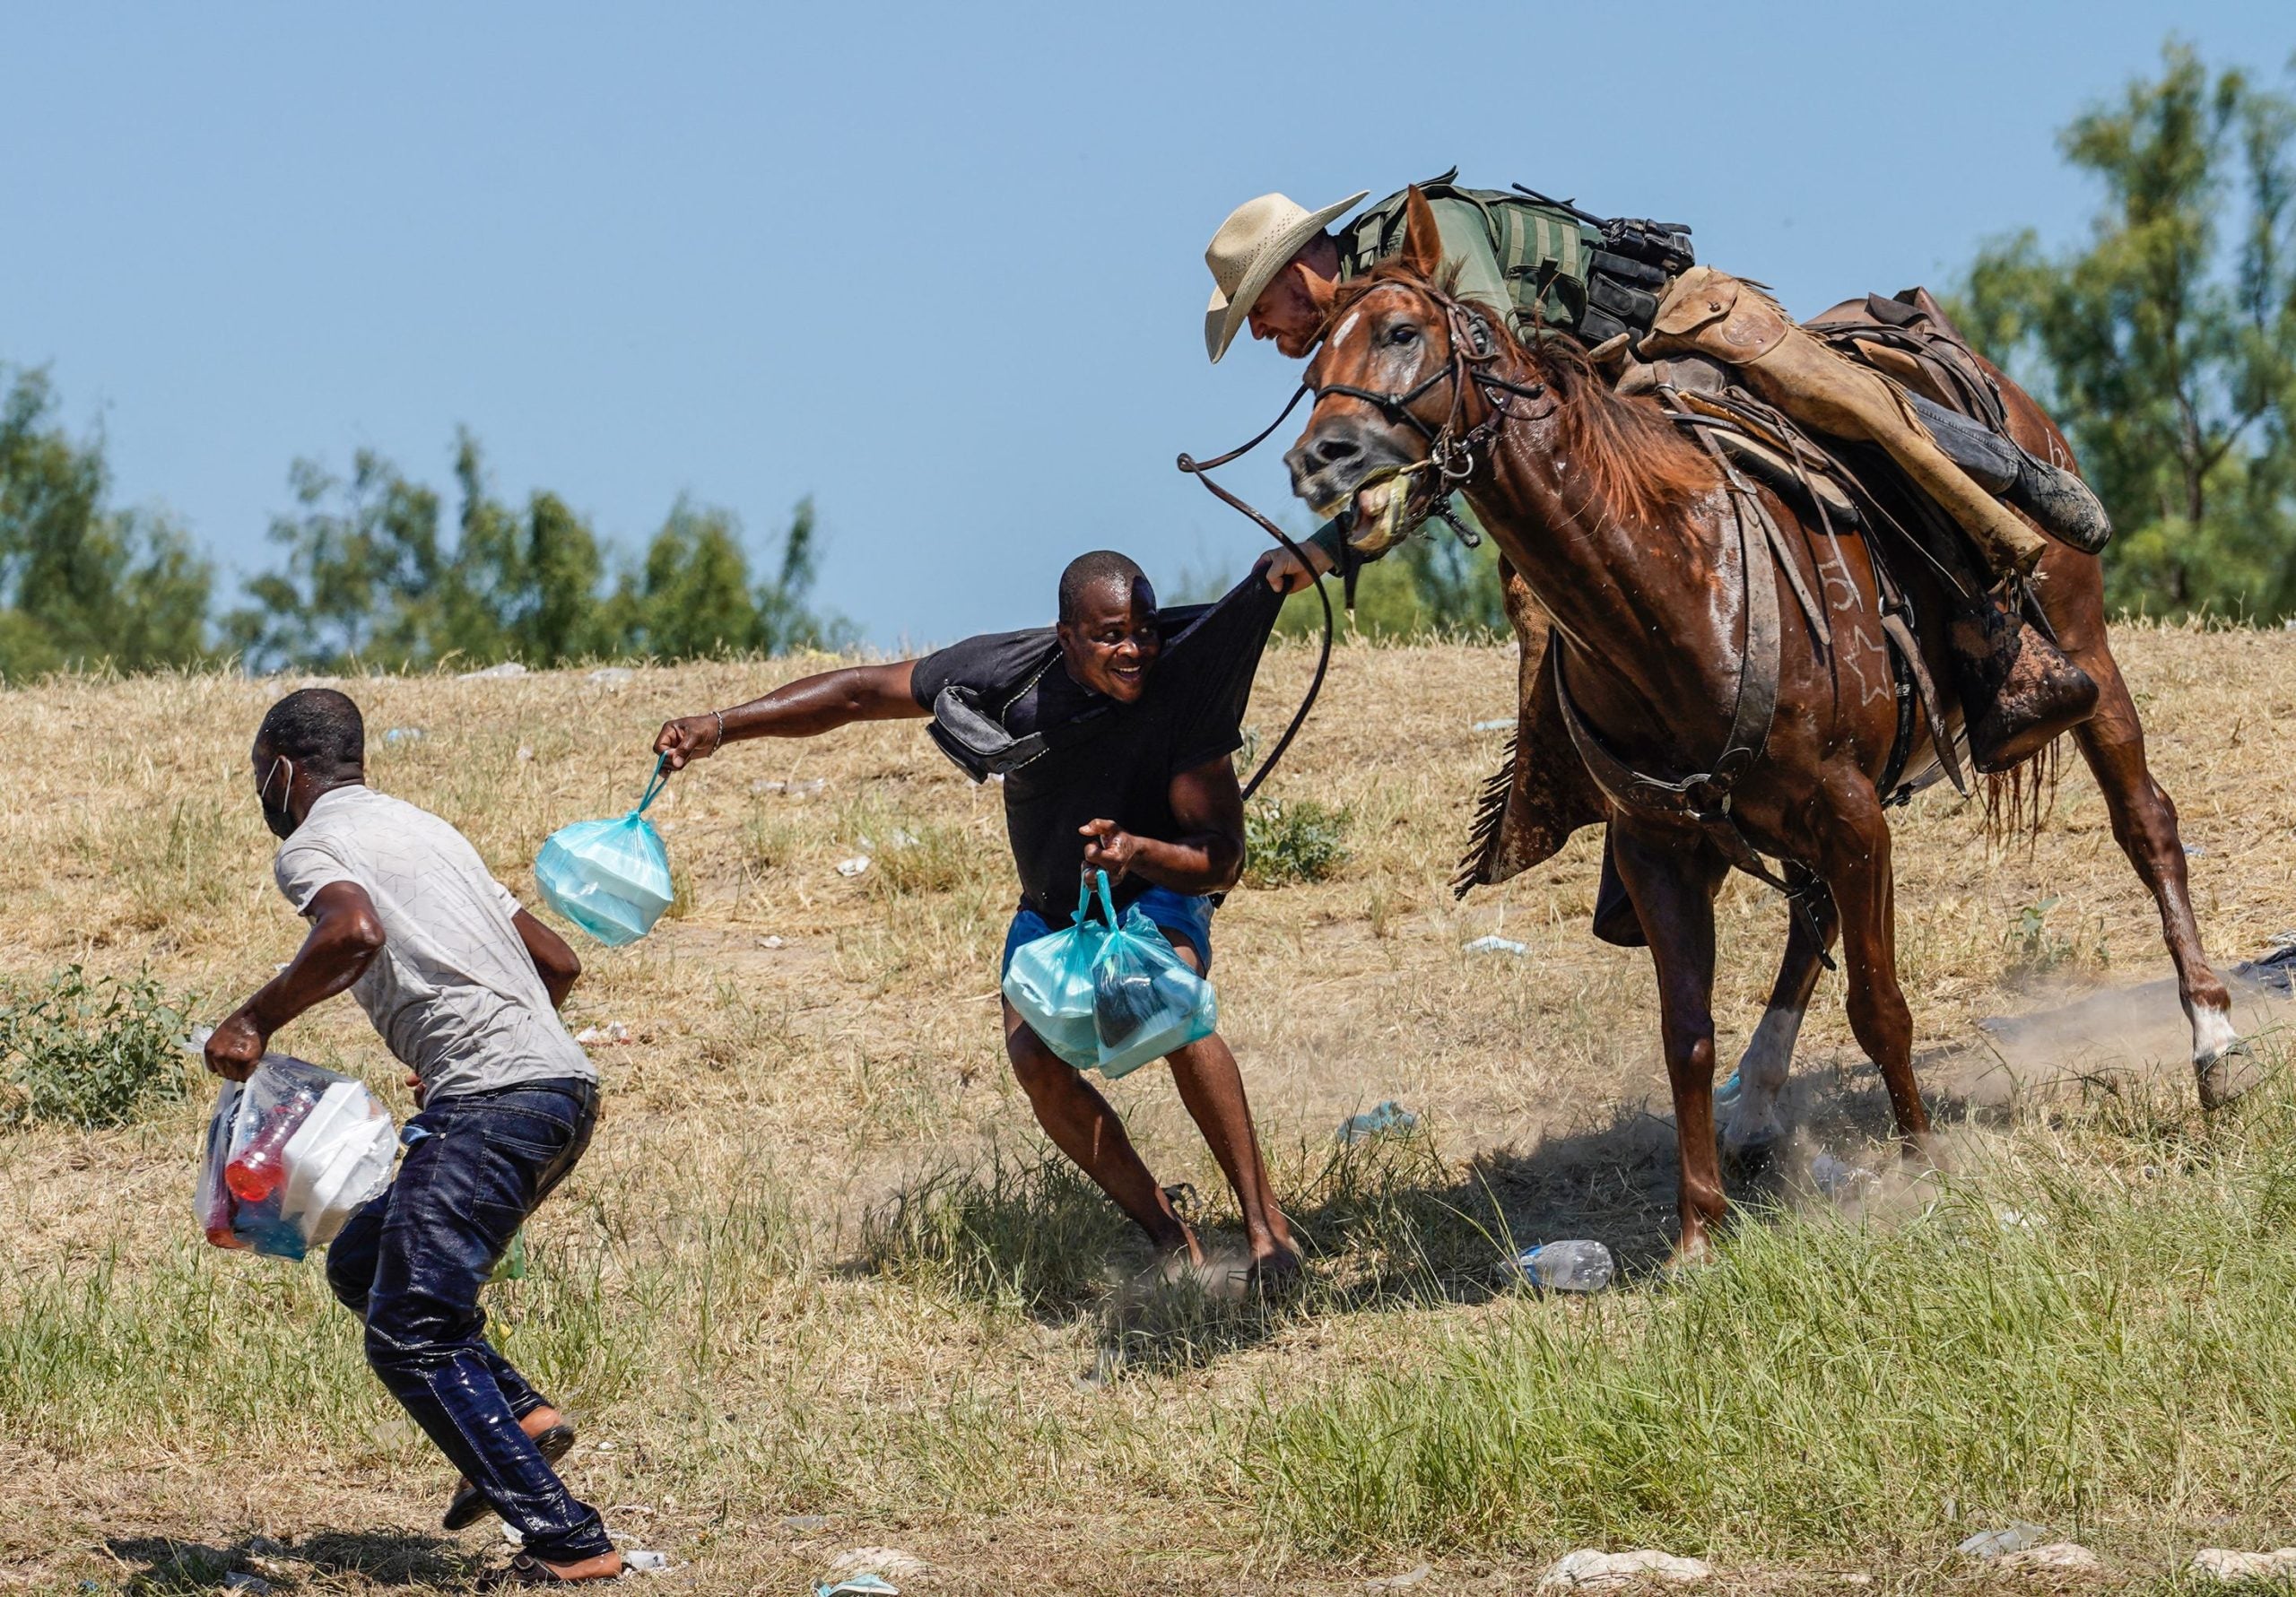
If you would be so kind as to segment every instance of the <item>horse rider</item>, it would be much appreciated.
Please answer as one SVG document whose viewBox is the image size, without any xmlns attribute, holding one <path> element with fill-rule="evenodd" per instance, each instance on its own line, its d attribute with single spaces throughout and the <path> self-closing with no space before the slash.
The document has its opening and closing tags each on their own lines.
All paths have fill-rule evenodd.
<svg viewBox="0 0 2296 1597">
<path fill-rule="evenodd" d="M 1997 579 L 2029 576 L 2048 546 L 2011 506 L 2076 550 L 2095 554 L 2111 535 L 2104 508 L 2075 474 L 2031 456 L 1990 428 L 1914 393 L 1885 374 L 1843 354 L 1794 320 L 1760 287 L 1693 262 L 1686 227 L 1631 219 L 1604 220 L 1533 194 L 1462 189 L 1450 173 L 1420 186 L 1438 220 L 1455 294 L 1499 313 L 1524 342 L 1560 335 L 1576 340 L 1601 367 L 1619 367 L 1622 391 L 1654 386 L 1651 362 L 1701 358 L 1726 369 L 1761 399 L 1813 431 L 1878 447 L 1962 529 Z M 1323 325 L 1306 280 L 1348 281 L 1401 247 L 1405 194 L 1399 193 L 1332 227 L 1366 197 L 1366 191 L 1311 212 L 1277 193 L 1248 201 L 1223 221 L 1205 254 L 1215 282 L 1205 324 L 1207 354 L 1216 363 L 1244 326 L 1294 360 L 1310 354 Z M 2095 696 L 2093 683 L 2043 641 L 2039 652 L 2052 660 L 2037 691 L 2029 684 L 1988 718 L 1978 764 L 1993 769 L 1995 750 L 2029 750 L 2083 716 Z M 1269 581 L 1296 589 L 1309 577 L 1287 551 L 1268 564 Z M 1329 527 L 1309 542 L 1325 570 L 1339 555 L 1339 530 Z"/>
</svg>

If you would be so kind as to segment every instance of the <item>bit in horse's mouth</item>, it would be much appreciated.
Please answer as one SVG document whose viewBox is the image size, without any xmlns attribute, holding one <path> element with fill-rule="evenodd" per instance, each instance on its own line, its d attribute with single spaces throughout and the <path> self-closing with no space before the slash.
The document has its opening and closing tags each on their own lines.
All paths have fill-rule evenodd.
<svg viewBox="0 0 2296 1597">
<path fill-rule="evenodd" d="M 1359 484 L 1351 498 L 1318 512 L 1332 516 L 1352 505 L 1354 513 L 1347 541 L 1359 552 L 1374 555 L 1396 544 L 1427 511 L 1416 471 L 1391 467 L 1381 469 Z"/>
</svg>

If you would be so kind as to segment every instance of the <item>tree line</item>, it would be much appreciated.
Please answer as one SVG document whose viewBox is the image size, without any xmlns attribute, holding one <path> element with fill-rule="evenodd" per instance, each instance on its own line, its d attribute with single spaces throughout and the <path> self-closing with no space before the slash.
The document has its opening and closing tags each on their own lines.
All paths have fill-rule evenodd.
<svg viewBox="0 0 2296 1597">
<path fill-rule="evenodd" d="M 541 489 L 513 505 L 490 488 L 479 442 L 465 430 L 456 438 L 451 499 L 372 451 L 360 451 L 344 477 L 305 459 L 290 468 L 292 510 L 274 519 L 268 536 L 284 558 L 221 609 L 214 567 L 167 515 L 114 507 L 103 438 L 72 435 L 43 371 L 0 369 L 0 680 L 22 681 L 59 669 L 104 664 L 124 672 L 237 660 L 251 669 L 480 668 L 512 659 L 536 667 L 630 657 L 672 660 L 847 644 L 852 626 L 811 603 L 821 545 L 812 500 L 799 501 L 771 559 L 760 562 L 733 513 L 681 498 L 636 559 L 616 561 L 592 525 L 555 492 Z"/>
<path fill-rule="evenodd" d="M 772 556 L 760 563 L 731 512 L 680 499 L 637 558 L 619 561 L 560 494 L 542 490 L 512 505 L 490 490 L 477 439 L 458 434 L 449 495 L 362 451 L 344 477 L 303 460 L 289 474 L 294 508 L 272 525 L 283 563 L 224 600 L 213 565 L 167 514 L 114 507 L 101 436 L 73 437 L 43 372 L 0 369 L 0 678 L 107 662 L 122 671 L 235 658 L 255 669 L 570 664 L 620 655 L 673 659 L 846 642 L 851 627 L 811 604 L 820 547 L 811 500 L 800 501 Z M 2211 70 L 2188 46 L 2170 41 L 2157 72 L 2078 117 L 2059 136 L 2063 158 L 2101 194 L 2086 238 L 2052 252 L 2031 230 L 1986 245 L 1946 296 L 1965 333 L 2040 400 L 2062 425 L 2118 528 L 2104 560 L 2109 603 L 2118 612 L 2269 621 L 2296 616 L 2296 101 L 2240 68 Z M 1491 544 L 1471 552 L 1438 532 L 1363 571 L 1354 625 L 1375 638 L 1505 629 Z M 1293 600 L 1284 627 L 1308 629 L 1314 601 Z"/>
</svg>

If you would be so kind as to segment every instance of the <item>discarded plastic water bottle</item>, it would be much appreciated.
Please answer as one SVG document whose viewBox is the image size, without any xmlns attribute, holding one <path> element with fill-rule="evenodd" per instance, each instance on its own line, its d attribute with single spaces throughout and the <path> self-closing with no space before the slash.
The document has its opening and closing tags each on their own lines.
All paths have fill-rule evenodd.
<svg viewBox="0 0 2296 1597">
<path fill-rule="evenodd" d="M 1553 1242 L 1524 1251 L 1512 1263 L 1512 1270 L 1544 1290 L 1567 1292 L 1596 1292 L 1610 1285 L 1615 1269 L 1612 1254 L 1605 1245 L 1594 1240 L 1575 1239 Z"/>
<path fill-rule="evenodd" d="M 248 1143 L 225 1165 L 224 1182 L 236 1198 L 253 1204 L 271 1198 L 284 1180 L 284 1149 L 317 1102 L 317 1095 L 308 1089 L 299 1089 L 291 1098 L 274 1109 Z"/>
</svg>

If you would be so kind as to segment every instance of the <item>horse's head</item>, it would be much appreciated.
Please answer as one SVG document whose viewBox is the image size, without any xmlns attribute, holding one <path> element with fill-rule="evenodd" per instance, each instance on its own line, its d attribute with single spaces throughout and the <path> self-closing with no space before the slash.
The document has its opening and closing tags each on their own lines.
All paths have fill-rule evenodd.
<svg viewBox="0 0 2296 1597">
<path fill-rule="evenodd" d="M 1398 254 L 1345 286 L 1310 280 L 1327 313 L 1322 345 L 1305 378 L 1317 400 L 1303 433 L 1285 456 L 1295 492 L 1320 516 L 1336 516 L 1352 506 L 1355 513 L 1349 542 L 1360 553 L 1377 554 L 1398 541 L 1459 483 L 1472 444 L 1465 434 L 1491 407 L 1470 374 L 1470 364 L 1489 359 L 1495 336 L 1488 320 L 1455 299 L 1439 283 L 1441 247 L 1436 220 L 1416 187 L 1406 196 L 1406 233 Z"/>
</svg>

